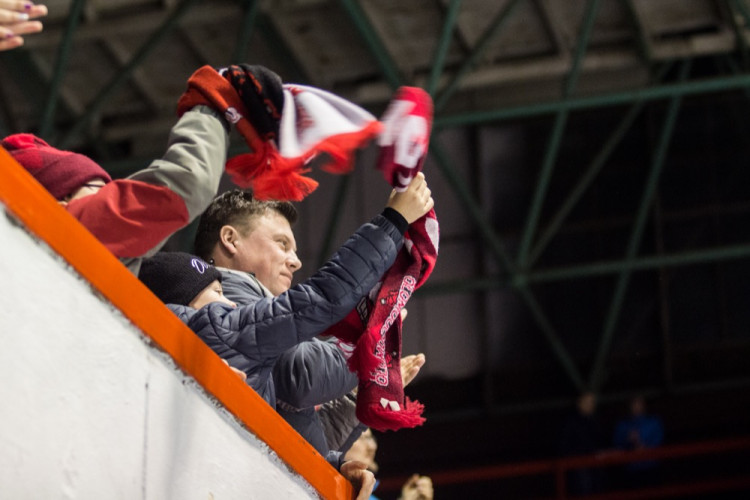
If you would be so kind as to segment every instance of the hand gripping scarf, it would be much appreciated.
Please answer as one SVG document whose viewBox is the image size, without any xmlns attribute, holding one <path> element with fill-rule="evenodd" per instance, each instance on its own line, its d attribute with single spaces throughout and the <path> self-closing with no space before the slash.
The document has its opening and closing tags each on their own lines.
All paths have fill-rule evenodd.
<svg viewBox="0 0 750 500">
<path fill-rule="evenodd" d="M 354 150 L 363 146 L 380 132 L 382 125 L 367 111 L 331 93 L 313 87 L 283 84 L 283 105 L 280 111 L 268 106 L 255 106 L 250 110 L 229 80 L 210 66 L 203 66 L 188 79 L 188 89 L 179 100 L 178 111 L 179 116 L 197 104 L 205 104 L 222 113 L 236 127 L 253 152 L 230 158 L 225 169 L 234 183 L 243 188 L 252 187 L 255 198 L 294 201 L 300 201 L 317 188 L 318 182 L 304 175 L 310 171 L 307 166 L 312 159 L 325 152 L 329 157 L 322 169 L 330 173 L 341 174 L 351 172 Z M 260 133 L 252 123 L 259 123 L 255 116 L 265 112 L 276 115 L 280 122 L 278 133 Z M 256 100 L 263 104 L 270 104 L 269 99 L 265 98 L 262 79 L 251 77 L 250 87 L 255 87 L 258 96 Z M 232 75 L 239 73 L 238 66 L 231 66 L 225 71 Z"/>
<path fill-rule="evenodd" d="M 410 225 L 406 233 L 404 246 L 381 281 L 344 320 L 330 328 L 323 334 L 337 336 L 341 347 L 348 356 L 350 368 L 358 374 L 359 381 L 356 413 L 359 420 L 366 425 L 380 431 L 419 426 L 424 422 L 422 404 L 405 396 L 400 369 L 402 330 L 401 311 L 415 290 L 425 282 L 434 268 L 438 252 L 439 227 L 435 212 L 431 211 Z M 407 184 L 422 167 L 427 151 L 432 118 L 432 102 L 428 94 L 416 88 L 401 87 L 384 115 L 385 131 L 391 135 L 379 141 L 382 147 L 378 167 L 394 187 Z"/>
</svg>

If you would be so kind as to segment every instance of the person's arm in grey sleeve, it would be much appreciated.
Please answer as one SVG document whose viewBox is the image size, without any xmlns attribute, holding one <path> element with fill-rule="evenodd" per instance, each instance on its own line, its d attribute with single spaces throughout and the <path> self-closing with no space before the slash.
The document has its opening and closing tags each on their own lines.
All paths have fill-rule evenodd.
<svg viewBox="0 0 750 500">
<path fill-rule="evenodd" d="M 145 169 L 132 174 L 129 179 L 151 184 L 166 186 L 184 200 L 191 221 L 201 214 L 216 195 L 226 161 L 229 142 L 229 127 L 224 118 L 207 106 L 197 106 L 183 114 L 171 130 L 169 137 L 167 150 L 161 159 L 155 160 Z"/>
</svg>

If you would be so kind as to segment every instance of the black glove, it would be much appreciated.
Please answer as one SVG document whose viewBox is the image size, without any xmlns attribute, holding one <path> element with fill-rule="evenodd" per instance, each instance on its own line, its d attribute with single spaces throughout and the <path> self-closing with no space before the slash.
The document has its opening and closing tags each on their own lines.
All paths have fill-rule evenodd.
<svg viewBox="0 0 750 500">
<path fill-rule="evenodd" d="M 278 139 L 281 116 L 284 100 L 282 81 L 277 74 L 263 66 L 242 64 L 229 66 L 222 73 L 235 89 L 247 108 L 249 113 L 248 119 L 261 137 L 265 139 Z"/>
</svg>

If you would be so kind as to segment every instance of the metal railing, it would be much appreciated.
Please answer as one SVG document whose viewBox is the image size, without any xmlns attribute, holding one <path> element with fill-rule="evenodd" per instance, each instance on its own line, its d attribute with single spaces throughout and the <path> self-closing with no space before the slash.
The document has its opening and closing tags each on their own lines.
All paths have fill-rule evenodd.
<svg viewBox="0 0 750 500">
<path fill-rule="evenodd" d="M 457 485 L 484 482 L 500 483 L 501 481 L 527 477 L 549 478 L 552 497 L 559 500 L 570 498 L 593 500 L 633 499 L 652 498 L 671 498 L 750 489 L 750 461 L 745 462 L 744 472 L 728 472 L 717 477 L 713 473 L 700 474 L 700 466 L 692 468 L 690 474 L 665 474 L 660 484 L 636 489 L 610 488 L 596 494 L 574 495 L 568 492 L 567 476 L 569 472 L 584 469 L 603 469 L 644 461 L 659 461 L 661 467 L 667 469 L 670 461 L 708 457 L 717 461 L 737 452 L 750 452 L 750 435 L 734 438 L 670 445 L 649 449 L 630 451 L 610 450 L 588 455 L 546 460 L 523 462 L 429 472 L 439 498 L 440 486 Z M 382 477 L 378 492 L 398 491 L 409 476 Z M 548 495 L 534 493 L 531 497 L 548 498 Z M 510 494 L 504 498 L 514 498 Z"/>
</svg>

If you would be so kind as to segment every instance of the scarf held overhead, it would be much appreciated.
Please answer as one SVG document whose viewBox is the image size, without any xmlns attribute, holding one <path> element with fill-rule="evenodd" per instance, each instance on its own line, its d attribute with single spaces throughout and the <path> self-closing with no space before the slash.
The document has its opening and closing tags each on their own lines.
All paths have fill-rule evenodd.
<svg viewBox="0 0 750 500">
<path fill-rule="evenodd" d="M 400 369 L 402 334 L 401 311 L 415 290 L 425 282 L 434 268 L 438 252 L 439 227 L 435 212 L 431 211 L 410 225 L 406 233 L 404 246 L 381 281 L 343 321 L 333 326 L 324 334 L 336 336 L 340 340 L 339 345 L 349 358 L 349 367 L 358 374 L 357 416 L 362 423 L 381 431 L 417 426 L 424 422 L 422 404 L 405 396 Z M 432 120 L 432 100 L 425 91 L 413 87 L 400 87 L 382 118 L 385 128 L 378 141 L 381 148 L 377 168 L 382 171 L 387 181 L 398 190 L 404 190 L 422 167 L 427 153 Z"/>
<path fill-rule="evenodd" d="M 309 173 L 308 164 L 322 152 L 329 156 L 322 169 L 330 173 L 341 174 L 351 172 L 355 150 L 364 146 L 380 132 L 382 125 L 373 115 L 350 102 L 331 93 L 309 86 L 285 84 L 283 88 L 284 101 L 281 113 L 278 137 L 266 135 L 261 136 L 253 125 L 253 118 L 243 100 L 229 81 L 212 67 L 204 66 L 195 72 L 188 81 L 188 88 L 178 102 L 178 113 L 181 114 L 198 104 L 205 104 L 221 112 L 238 130 L 252 151 L 232 158 L 227 162 L 226 171 L 234 183 L 243 188 L 252 187 L 255 198 L 262 199 L 300 201 L 317 188 L 318 183 L 304 174 Z"/>
</svg>

